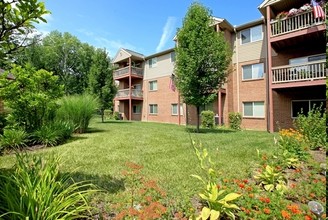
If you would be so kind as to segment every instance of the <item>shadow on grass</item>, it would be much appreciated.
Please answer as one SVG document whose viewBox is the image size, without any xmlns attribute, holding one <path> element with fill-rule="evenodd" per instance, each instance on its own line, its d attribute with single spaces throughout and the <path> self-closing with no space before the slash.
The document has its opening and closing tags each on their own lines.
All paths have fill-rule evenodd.
<svg viewBox="0 0 328 220">
<path fill-rule="evenodd" d="M 75 182 L 86 181 L 91 183 L 98 187 L 100 189 L 112 194 L 116 193 L 125 189 L 124 179 L 118 179 L 113 177 L 109 175 L 101 175 L 87 174 L 80 172 L 72 172 L 74 173 L 69 173 L 69 174 Z"/>
<path fill-rule="evenodd" d="M 131 121 L 123 120 L 111 120 L 102 122 L 100 121 L 95 123 L 100 123 L 109 124 L 107 123 L 112 124 L 119 124 L 117 123 L 124 124 L 128 124 L 133 123 Z"/>
<path fill-rule="evenodd" d="M 200 127 L 199 132 L 197 132 L 197 129 L 193 127 L 187 127 L 186 130 L 188 133 L 204 133 L 202 134 L 207 133 L 233 133 L 237 131 L 227 129 L 223 129 L 217 128 L 217 129 L 201 128 Z"/>
<path fill-rule="evenodd" d="M 95 128 L 90 127 L 90 129 L 89 127 L 85 133 L 99 133 L 104 132 L 107 130 Z"/>
</svg>

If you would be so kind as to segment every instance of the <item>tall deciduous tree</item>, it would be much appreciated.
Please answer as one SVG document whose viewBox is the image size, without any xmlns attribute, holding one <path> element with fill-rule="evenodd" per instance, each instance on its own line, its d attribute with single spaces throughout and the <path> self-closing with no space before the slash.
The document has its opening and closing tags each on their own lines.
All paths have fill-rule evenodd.
<svg viewBox="0 0 328 220">
<path fill-rule="evenodd" d="M 0 64 L 3 64 L 13 53 L 29 44 L 29 34 L 33 32 L 34 27 L 33 23 L 46 22 L 46 21 L 42 16 L 49 13 L 46 9 L 44 3 L 37 0 L 0 0 Z"/>
<path fill-rule="evenodd" d="M 197 108 L 197 132 L 199 132 L 199 120 L 200 108 L 201 106 L 210 102 L 216 97 L 218 89 L 225 82 L 227 74 L 227 68 L 231 59 L 231 53 L 228 42 L 227 44 L 222 33 L 217 33 L 211 25 L 212 19 L 210 11 L 199 3 L 193 3 L 189 8 L 183 22 L 182 28 L 177 33 L 176 60 L 175 70 L 176 76 L 176 85 L 186 104 L 193 105 Z"/>
<path fill-rule="evenodd" d="M 89 88 L 92 94 L 96 95 L 99 99 L 100 104 L 100 108 L 102 119 L 102 123 L 104 120 L 104 109 L 112 109 L 113 105 L 113 99 L 117 91 L 117 88 L 113 79 L 113 68 L 106 51 L 101 49 L 97 49 L 93 57 L 92 56 L 93 63 L 90 70 L 89 81 Z"/>
</svg>

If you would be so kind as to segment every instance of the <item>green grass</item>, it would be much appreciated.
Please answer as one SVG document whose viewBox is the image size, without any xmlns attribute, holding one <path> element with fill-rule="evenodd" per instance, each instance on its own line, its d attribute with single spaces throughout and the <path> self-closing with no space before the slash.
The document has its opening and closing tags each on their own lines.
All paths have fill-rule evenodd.
<svg viewBox="0 0 328 220">
<path fill-rule="evenodd" d="M 194 129 L 170 124 L 149 123 L 143 122 L 111 121 L 102 124 L 100 118 L 96 118 L 91 121 L 89 133 L 76 135 L 69 143 L 56 147 L 39 150 L 31 153 L 47 155 L 54 152 L 62 156 L 61 171 L 66 172 L 73 172 L 73 177 L 79 180 L 89 180 L 110 192 L 106 195 L 109 199 L 116 193 L 124 190 L 124 181 L 121 173 L 125 168 L 125 162 L 129 161 L 144 165 L 143 173 L 146 177 L 157 180 L 160 186 L 166 190 L 169 197 L 178 198 L 186 196 L 191 197 L 197 193 L 198 181 L 189 175 L 194 174 L 199 174 L 200 168 L 191 143 L 191 139 L 202 143 L 209 151 L 214 161 L 218 163 L 223 176 L 228 178 L 245 178 L 249 177 L 251 169 L 257 160 L 256 148 L 263 152 L 272 153 L 275 149 L 273 141 L 273 135 L 266 132 L 252 131 L 240 131 L 236 132 L 224 129 L 204 130 L 198 134 L 190 132 Z M 11 168 L 14 161 L 14 155 L 0 156 L 0 168 Z"/>
</svg>

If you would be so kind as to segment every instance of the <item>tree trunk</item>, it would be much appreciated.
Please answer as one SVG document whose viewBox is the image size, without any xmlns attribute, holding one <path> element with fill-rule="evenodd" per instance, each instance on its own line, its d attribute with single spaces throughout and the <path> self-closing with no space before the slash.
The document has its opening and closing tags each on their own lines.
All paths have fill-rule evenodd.
<svg viewBox="0 0 328 220">
<path fill-rule="evenodd" d="M 104 111 L 105 110 L 101 109 L 101 115 L 102 123 L 104 123 Z"/>
<path fill-rule="evenodd" d="M 199 133 L 200 119 L 199 114 L 200 116 L 200 107 L 199 106 L 195 107 L 197 108 L 197 127 L 196 132 Z"/>
</svg>

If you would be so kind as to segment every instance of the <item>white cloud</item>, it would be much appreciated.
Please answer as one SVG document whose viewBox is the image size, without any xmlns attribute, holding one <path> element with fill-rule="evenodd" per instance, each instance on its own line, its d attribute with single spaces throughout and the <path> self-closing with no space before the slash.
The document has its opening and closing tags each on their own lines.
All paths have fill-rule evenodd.
<svg viewBox="0 0 328 220">
<path fill-rule="evenodd" d="M 172 34 L 173 33 L 176 21 L 176 18 L 174 17 L 168 17 L 168 18 L 164 27 L 163 28 L 163 32 L 161 36 L 160 41 L 157 47 L 156 48 L 156 52 L 157 52 L 161 51 L 169 39 Z"/>
</svg>

